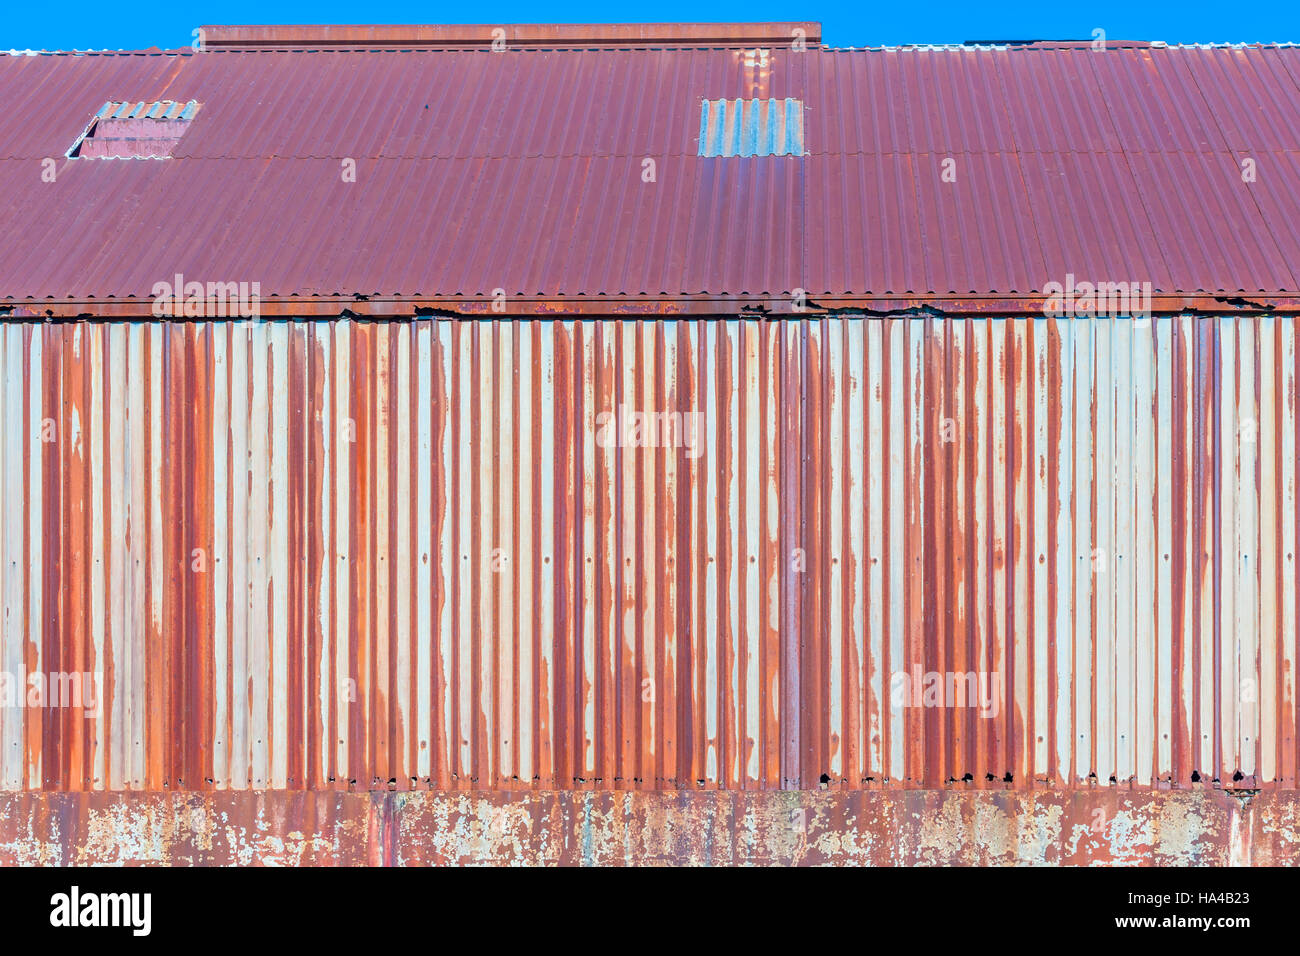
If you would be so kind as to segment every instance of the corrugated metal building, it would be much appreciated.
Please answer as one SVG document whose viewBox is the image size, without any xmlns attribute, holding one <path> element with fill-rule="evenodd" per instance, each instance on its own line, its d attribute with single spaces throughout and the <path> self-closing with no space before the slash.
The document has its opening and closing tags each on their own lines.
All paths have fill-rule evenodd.
<svg viewBox="0 0 1300 956">
<path fill-rule="evenodd" d="M 1169 47 L 1133 43 L 844 50 L 823 48 L 816 23 L 637 27 L 205 28 L 198 50 L 2 56 L 0 253 L 1 665 L 21 699 L 29 674 L 93 674 L 95 707 L 0 706 L 0 789 L 21 790 L 925 790 L 1295 789 L 1297 776 L 1297 318 L 1300 308 L 1300 49 L 1278 46 Z M 1083 281 L 1114 285 L 1110 302 L 1070 297 Z"/>
</svg>

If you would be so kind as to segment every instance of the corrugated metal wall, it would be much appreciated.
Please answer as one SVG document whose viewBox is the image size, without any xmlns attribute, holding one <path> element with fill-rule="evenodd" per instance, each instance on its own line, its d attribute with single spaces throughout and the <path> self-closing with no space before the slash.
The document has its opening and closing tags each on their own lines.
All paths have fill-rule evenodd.
<svg viewBox="0 0 1300 956">
<path fill-rule="evenodd" d="M 1225 786 L 1296 784 L 1296 317 L 1191 317 L 1119 320 L 500 321 L 112 324 L 85 322 L 1 326 L 3 672 L 102 671 L 105 702 L 98 716 L 67 708 L 0 707 L 0 784 L 4 789 L 407 788 L 696 788 L 1030 786 L 1223 780 Z M 628 409 L 703 413 L 699 447 L 604 447 L 597 414 Z M 891 674 L 994 672 L 996 706 L 895 707 Z"/>
</svg>

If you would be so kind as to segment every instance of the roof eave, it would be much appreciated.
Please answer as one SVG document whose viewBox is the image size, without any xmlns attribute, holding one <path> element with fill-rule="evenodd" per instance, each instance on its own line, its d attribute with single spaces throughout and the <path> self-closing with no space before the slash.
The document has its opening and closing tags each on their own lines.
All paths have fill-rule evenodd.
<svg viewBox="0 0 1300 956">
<path fill-rule="evenodd" d="M 425 316 L 479 318 L 506 317 L 740 315 L 791 317 L 854 314 L 883 316 L 925 313 L 953 316 L 1045 316 L 1046 295 L 950 294 L 821 295 L 808 293 L 800 308 L 790 295 L 710 295 L 510 296 L 500 300 L 487 296 L 271 296 L 259 300 L 260 318 L 336 318 L 342 316 L 373 318 L 407 318 Z M 1155 294 L 1151 297 L 1151 314 L 1249 315 L 1275 313 L 1300 313 L 1300 293 L 1199 293 Z M 168 319 L 154 314 L 152 300 L 147 298 L 0 299 L 0 318 L 14 320 L 88 317 L 110 319 Z"/>
</svg>

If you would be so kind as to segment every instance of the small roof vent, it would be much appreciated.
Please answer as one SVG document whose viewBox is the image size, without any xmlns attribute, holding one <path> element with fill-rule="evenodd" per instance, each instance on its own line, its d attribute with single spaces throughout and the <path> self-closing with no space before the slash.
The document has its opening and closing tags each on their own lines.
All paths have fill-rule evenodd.
<svg viewBox="0 0 1300 956">
<path fill-rule="evenodd" d="M 769 99 L 702 100 L 698 155 L 702 157 L 756 157 L 785 155 L 802 156 L 804 151 L 803 126 L 803 105 L 801 100 L 788 98 L 783 100 Z"/>
<path fill-rule="evenodd" d="M 109 101 L 102 106 L 86 129 L 68 152 L 68 157 L 91 159 L 167 159 L 201 106 L 197 101 L 169 101 Z"/>
</svg>

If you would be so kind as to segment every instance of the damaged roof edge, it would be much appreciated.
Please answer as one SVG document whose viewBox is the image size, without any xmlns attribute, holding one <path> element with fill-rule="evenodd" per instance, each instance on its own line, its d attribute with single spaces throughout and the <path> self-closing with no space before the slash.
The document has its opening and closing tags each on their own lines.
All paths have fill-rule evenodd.
<svg viewBox="0 0 1300 956">
<path fill-rule="evenodd" d="M 876 317 L 925 313 L 943 316 L 1006 316 L 1047 315 L 1047 296 L 1039 294 L 1020 296 L 984 295 L 949 296 L 888 294 L 873 296 L 807 294 L 800 304 L 787 295 L 598 296 L 551 297 L 539 296 L 509 296 L 505 297 L 342 295 L 314 296 L 272 296 L 260 298 L 257 309 L 260 317 L 334 318 L 340 317 L 399 318 L 436 315 L 445 317 L 659 315 L 805 315 L 859 314 Z M 0 299 L 0 320 L 95 317 L 124 319 L 143 318 L 182 318 L 186 316 L 155 315 L 151 298 L 9 299 Z M 1300 312 L 1300 293 L 1250 294 L 1220 292 L 1188 294 L 1153 294 L 1150 301 L 1150 314 L 1245 315 Z"/>
</svg>

